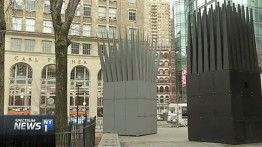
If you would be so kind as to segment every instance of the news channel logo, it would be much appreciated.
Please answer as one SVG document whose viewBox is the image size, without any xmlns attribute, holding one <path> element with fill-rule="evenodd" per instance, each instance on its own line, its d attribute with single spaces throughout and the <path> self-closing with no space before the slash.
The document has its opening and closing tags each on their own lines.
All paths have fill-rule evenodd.
<svg viewBox="0 0 262 147">
<path fill-rule="evenodd" d="M 42 129 L 45 133 L 46 132 L 50 131 L 54 129 L 54 123 L 53 119 L 42 119 Z"/>
<path fill-rule="evenodd" d="M 37 131 L 39 130 L 43 130 L 43 132 L 48 132 L 54 130 L 54 120 L 52 119 L 42 119 L 42 121 L 38 121 L 35 119 L 15 119 L 14 128 L 14 130 L 33 130 Z"/>
</svg>

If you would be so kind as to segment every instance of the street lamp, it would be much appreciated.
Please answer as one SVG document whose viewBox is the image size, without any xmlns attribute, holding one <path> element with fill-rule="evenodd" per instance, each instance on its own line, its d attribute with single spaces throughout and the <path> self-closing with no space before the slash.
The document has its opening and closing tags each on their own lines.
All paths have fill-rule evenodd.
<svg viewBox="0 0 262 147">
<path fill-rule="evenodd" d="M 83 104 L 85 111 L 85 120 L 87 120 L 87 116 L 86 107 L 86 102 L 84 100 Z"/>
<path fill-rule="evenodd" d="M 76 84 L 77 89 L 78 89 L 76 102 L 77 104 L 77 126 L 78 124 L 78 110 L 79 112 L 78 107 L 79 93 L 79 88 L 83 85 L 79 84 Z"/>
</svg>

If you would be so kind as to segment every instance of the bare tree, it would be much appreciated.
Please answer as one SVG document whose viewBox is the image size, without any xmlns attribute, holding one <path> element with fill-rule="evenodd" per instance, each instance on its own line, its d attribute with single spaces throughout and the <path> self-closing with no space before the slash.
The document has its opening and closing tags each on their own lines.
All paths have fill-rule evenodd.
<svg viewBox="0 0 262 147">
<path fill-rule="evenodd" d="M 4 113 L 4 80 L 4 75 L 5 53 L 5 34 L 6 28 L 5 15 L 4 4 L 4 0 L 1 0 L 0 3 L 0 115 L 3 115 Z"/>
<path fill-rule="evenodd" d="M 68 4 L 66 9 L 64 19 L 62 19 L 61 11 L 63 3 L 63 0 L 50 0 L 50 6 L 53 25 L 55 38 L 55 46 L 56 68 L 56 89 L 55 110 L 55 116 L 56 122 L 55 124 L 56 132 L 60 132 L 67 128 L 68 121 L 67 116 L 67 59 L 68 47 L 71 43 L 70 39 L 68 37 L 69 30 L 75 15 L 75 11 L 78 5 L 80 0 L 67 0 Z"/>
</svg>

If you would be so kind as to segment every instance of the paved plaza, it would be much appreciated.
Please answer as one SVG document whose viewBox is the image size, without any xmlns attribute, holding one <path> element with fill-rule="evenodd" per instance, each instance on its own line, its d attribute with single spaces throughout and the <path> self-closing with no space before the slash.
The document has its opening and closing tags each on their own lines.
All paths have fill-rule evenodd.
<svg viewBox="0 0 262 147">
<path fill-rule="evenodd" d="M 198 142 L 192 142 L 188 141 L 187 131 L 187 127 L 183 127 L 179 128 L 171 127 L 168 125 L 164 123 L 160 123 L 158 128 L 158 132 L 157 134 L 142 136 L 138 137 L 124 136 L 119 136 L 120 141 L 122 147 L 232 147 L 262 147 L 262 143 L 247 144 L 241 145 L 230 145 L 214 143 Z"/>
</svg>

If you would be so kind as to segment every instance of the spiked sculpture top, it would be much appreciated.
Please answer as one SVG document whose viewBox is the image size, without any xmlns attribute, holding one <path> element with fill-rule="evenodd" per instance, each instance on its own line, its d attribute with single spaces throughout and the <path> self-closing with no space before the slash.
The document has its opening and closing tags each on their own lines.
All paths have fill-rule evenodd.
<svg viewBox="0 0 262 147">
<path fill-rule="evenodd" d="M 217 142 L 232 144 L 237 144 L 241 143 L 262 141 L 262 107 L 260 75 L 258 67 L 254 31 L 252 10 L 238 5 L 237 7 L 224 4 L 220 7 L 218 3 L 214 11 L 212 6 L 208 11 L 205 7 L 202 15 L 200 10 L 189 17 L 190 22 L 188 28 L 188 68 L 187 83 L 188 87 L 187 91 L 188 97 L 188 133 L 189 140 Z"/>
<path fill-rule="evenodd" d="M 193 14 L 193 18 L 191 18 L 191 23 L 192 27 L 188 29 L 190 34 L 188 43 L 189 49 L 188 68 L 188 72 L 193 74 L 198 73 L 227 69 L 241 71 L 258 71 L 258 67 L 254 34 L 253 19 L 252 10 L 247 8 L 246 9 L 246 14 L 244 7 L 239 5 L 236 10 L 234 3 L 233 7 L 224 5 L 223 3 L 223 7 L 216 6 L 215 11 L 212 7 L 208 11 L 208 15 L 206 15 L 207 11 L 205 7 L 202 17 L 200 11 Z"/>
<path fill-rule="evenodd" d="M 103 131 L 106 132 L 117 133 L 120 135 L 134 135 L 136 136 L 157 133 L 157 122 L 156 117 L 157 113 L 156 86 L 156 79 L 160 55 L 157 60 L 155 64 L 156 56 L 156 50 L 151 49 L 149 42 L 142 37 L 132 34 L 131 40 L 119 38 L 117 46 L 115 38 L 112 42 L 113 46 L 108 52 L 105 48 L 103 54 L 100 48 L 99 52 L 103 75 L 104 84 L 103 87 L 103 106 L 104 110 L 103 121 Z M 108 38 L 107 45 L 111 46 Z M 104 46 L 106 44 L 103 40 Z"/>
<path fill-rule="evenodd" d="M 103 54 L 101 49 L 99 49 L 99 52 L 102 69 L 104 82 L 130 81 L 131 80 L 139 80 L 151 82 L 155 82 L 156 80 L 157 72 L 160 56 L 158 56 L 157 62 L 155 65 L 156 55 L 156 50 L 150 49 L 150 43 L 144 39 L 144 37 L 139 38 L 139 35 L 132 34 L 131 40 L 127 39 L 123 40 L 120 35 L 120 39 L 117 46 L 115 38 L 113 41 L 113 46 L 111 50 L 110 48 L 109 53 L 105 49 Z M 110 40 L 108 39 L 107 45 L 110 46 Z M 104 46 L 107 43 L 103 42 Z"/>
</svg>

